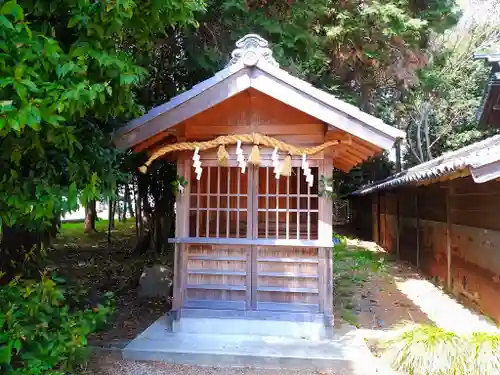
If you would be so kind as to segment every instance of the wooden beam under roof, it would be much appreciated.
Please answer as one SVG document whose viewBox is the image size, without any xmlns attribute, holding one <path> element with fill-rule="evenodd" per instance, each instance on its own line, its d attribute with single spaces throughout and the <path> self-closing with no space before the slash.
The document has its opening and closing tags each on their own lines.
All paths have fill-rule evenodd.
<svg viewBox="0 0 500 375">
<path fill-rule="evenodd" d="M 357 159 L 359 161 L 363 161 L 369 158 L 370 156 L 369 154 L 363 153 L 354 148 L 352 145 L 342 145 L 344 144 L 338 146 L 338 153 L 344 153 L 351 156 L 353 159 Z"/>
<path fill-rule="evenodd" d="M 168 144 L 175 143 L 178 137 L 169 130 L 159 133 L 152 137 L 138 144 L 132 148 L 132 151 L 137 153 L 151 148 L 156 148 L 160 143 L 163 145 Z"/>
<path fill-rule="evenodd" d="M 371 150 L 377 152 L 382 151 L 382 149 L 358 137 L 352 135 L 342 130 L 336 129 L 326 131 L 325 136 L 326 140 L 335 139 L 340 139 L 344 140 L 351 139 L 353 144 L 359 145 L 360 148 Z"/>
<path fill-rule="evenodd" d="M 341 158 L 334 158 L 333 161 L 333 167 L 338 169 L 346 173 L 347 173 L 351 170 L 353 166 L 348 162 Z"/>
</svg>

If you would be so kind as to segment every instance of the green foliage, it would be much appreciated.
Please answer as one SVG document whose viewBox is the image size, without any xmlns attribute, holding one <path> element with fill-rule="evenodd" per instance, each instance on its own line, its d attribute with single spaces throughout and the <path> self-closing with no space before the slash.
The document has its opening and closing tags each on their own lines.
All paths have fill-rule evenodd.
<svg viewBox="0 0 500 375">
<path fill-rule="evenodd" d="M 336 191 L 334 189 L 334 182 L 335 182 L 334 178 L 329 178 L 323 175 L 321 175 L 319 179 L 319 188 L 318 195 L 321 197 L 326 197 L 331 200 L 334 200 L 338 196 Z"/>
<path fill-rule="evenodd" d="M 328 179 L 322 176 L 320 179 L 320 194 L 329 195 L 333 198 L 341 198 L 347 196 L 360 187 L 370 182 L 381 180 L 389 176 L 393 168 L 393 164 L 389 161 L 385 155 L 380 156 L 382 157 L 373 158 L 352 169 L 348 174 L 339 170 L 334 170 L 332 178 Z M 327 187 L 331 187 L 332 191 L 327 190 Z"/>
<path fill-rule="evenodd" d="M 10 283 L 0 287 L 0 299 L 3 303 L 0 307 L 0 373 L 12 375 L 44 374 L 51 375 L 70 373 L 75 363 L 84 358 L 88 335 L 104 324 L 111 311 L 111 304 L 95 306 L 91 309 L 73 309 L 68 306 L 65 291 L 56 283 L 60 280 L 43 275 L 41 280 L 33 281 L 14 279 Z"/>
<path fill-rule="evenodd" d="M 74 209 L 81 203 L 114 193 L 118 177 L 118 152 L 110 148 L 110 134 L 117 123 L 141 113 L 142 108 L 134 91 L 143 84 L 147 73 L 138 56 L 151 54 L 158 39 L 163 38 L 172 26 L 195 25 L 195 13 L 203 10 L 202 0 L 187 1 L 177 0 L 161 1 L 129 0 L 90 2 L 85 0 L 49 1 L 11 0 L 0 4 L 0 175 L 0 222 L 7 227 L 20 226 L 30 230 L 39 230 L 50 224 L 53 217 Z"/>
<path fill-rule="evenodd" d="M 350 245 L 345 237 L 335 234 L 338 242 L 333 249 L 333 273 L 335 292 L 334 292 L 336 308 L 340 311 L 340 315 L 343 320 L 353 325 L 357 325 L 357 317 L 354 308 L 353 297 L 357 288 L 361 287 L 368 279 L 372 275 L 376 274 L 383 275 L 386 271 L 387 264 L 382 254 L 357 246 Z"/>
<path fill-rule="evenodd" d="M 401 98 L 397 91 L 415 84 L 415 71 L 427 62 L 425 50 L 431 32 L 444 30 L 456 22 L 458 16 L 455 0 L 427 0 L 418 2 L 387 0 L 371 2 L 316 0 L 306 2 L 290 0 L 267 1 L 263 0 L 210 0 L 207 5 L 207 11 L 200 19 L 200 28 L 185 34 L 186 62 L 185 66 L 193 80 L 188 86 L 212 74 L 224 64 L 237 39 L 249 32 L 256 32 L 271 42 L 274 55 L 282 67 L 322 88 L 358 105 L 362 105 L 365 110 L 375 111 L 378 103 L 384 101 L 384 109 Z M 204 50 L 204 54 L 199 53 L 200 48 Z"/>
<path fill-rule="evenodd" d="M 403 371 L 411 375 L 463 375 L 467 374 L 476 375 L 482 375 L 497 374 L 500 370 L 500 335 L 491 333 L 482 333 L 478 332 L 467 335 L 459 335 L 433 326 L 423 325 L 407 330 L 398 337 L 386 343 L 387 346 L 384 353 L 385 358 L 389 361 L 394 369 L 398 371 Z"/>
<path fill-rule="evenodd" d="M 171 183 L 174 193 L 175 194 L 176 194 L 180 191 L 183 191 L 184 187 L 188 185 L 188 181 L 182 176 L 177 175 L 177 176 L 176 180 L 172 181 Z"/>
<path fill-rule="evenodd" d="M 493 130 L 481 128 L 478 123 L 476 117 L 484 91 L 489 70 L 482 61 L 475 61 L 473 55 L 478 52 L 496 52 L 500 47 L 500 38 L 497 31 L 500 14 L 497 0 L 490 0 L 472 5 L 457 27 L 442 36 L 434 35 L 429 54 L 431 58 L 429 64 L 418 72 L 419 85 L 408 91 L 405 100 L 396 110 L 399 126 L 407 131 L 409 151 L 406 156 L 409 165 L 426 161 L 438 156 L 444 152 L 454 150 L 485 138 L 495 133 Z"/>
<path fill-rule="evenodd" d="M 334 246 L 334 274 L 341 278 L 349 277 L 354 282 L 358 281 L 363 282 L 371 273 L 382 272 L 385 270 L 386 264 L 384 257 L 379 253 L 357 246 L 348 246 L 345 239 L 342 239 L 340 243 Z"/>
<path fill-rule="evenodd" d="M 457 18 L 455 1 L 425 1 L 418 4 L 410 1 L 396 1 L 386 0 L 366 3 L 360 6 L 355 2 L 333 2 L 328 13 L 328 23 L 323 25 L 335 75 L 346 91 L 358 97 L 357 102 L 366 110 L 374 112 L 377 92 L 382 92 L 387 98 L 390 94 L 387 90 L 401 90 L 416 84 L 415 71 L 427 63 L 427 58 L 424 49 L 430 31 L 438 27 L 445 29 L 455 23 Z M 439 11 L 440 18 L 436 20 L 434 11 Z"/>
<path fill-rule="evenodd" d="M 343 321 L 353 326 L 358 327 L 359 327 L 359 325 L 357 315 L 350 309 L 347 308 L 343 309 L 340 316 Z"/>
</svg>

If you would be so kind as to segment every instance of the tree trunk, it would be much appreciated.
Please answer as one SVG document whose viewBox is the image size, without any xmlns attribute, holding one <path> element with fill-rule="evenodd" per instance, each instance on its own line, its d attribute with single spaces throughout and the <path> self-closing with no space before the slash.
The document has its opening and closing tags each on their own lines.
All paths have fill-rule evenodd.
<svg viewBox="0 0 500 375">
<path fill-rule="evenodd" d="M 86 213 L 85 222 L 85 230 L 84 228 L 85 233 L 96 232 L 95 225 L 97 215 L 96 208 L 96 200 L 92 200 L 87 203 L 87 204 L 85 208 Z"/>
<path fill-rule="evenodd" d="M 127 218 L 128 201 L 127 197 L 128 191 L 128 184 L 126 183 L 124 188 L 123 205 L 122 217 L 121 221 L 126 222 Z"/>
<path fill-rule="evenodd" d="M 425 110 L 424 125 L 424 133 L 426 145 L 427 155 L 427 161 L 433 159 L 431 148 L 431 145 L 429 131 L 430 133 L 429 124 L 429 118 L 431 106 L 430 103 L 425 102 L 424 106 Z"/>
<path fill-rule="evenodd" d="M 130 218 L 134 217 L 134 210 L 131 195 L 130 186 L 128 182 L 125 187 L 125 195 L 124 200 L 127 207 L 127 209 L 126 211 L 125 209 L 125 214 L 128 209 L 129 216 Z"/>
<path fill-rule="evenodd" d="M 115 228 L 115 223 L 116 205 L 116 201 L 114 200 L 110 200 L 110 208 L 109 208 L 111 212 L 110 215 L 110 228 L 113 229 Z"/>
<path fill-rule="evenodd" d="M 118 195 L 116 199 L 114 205 L 115 203 L 115 210 L 117 217 L 118 221 L 121 221 L 121 211 L 120 200 L 120 196 Z"/>
<path fill-rule="evenodd" d="M 113 227 L 113 201 L 110 197 L 109 201 L 108 210 L 108 229 L 107 238 L 108 244 L 111 244 L 111 231 Z"/>
<path fill-rule="evenodd" d="M 141 218 L 140 209 L 140 203 L 138 187 L 134 179 L 134 189 L 133 189 L 135 208 L 135 218 L 136 234 L 136 238 L 139 239 L 140 233 L 140 222 Z"/>
<path fill-rule="evenodd" d="M 425 160 L 422 147 L 421 132 L 421 128 L 423 120 L 423 117 L 421 112 L 421 116 L 417 124 L 417 134 L 416 132 L 417 140 L 417 146 L 419 157 L 421 161 L 422 162 L 426 161 Z"/>
</svg>

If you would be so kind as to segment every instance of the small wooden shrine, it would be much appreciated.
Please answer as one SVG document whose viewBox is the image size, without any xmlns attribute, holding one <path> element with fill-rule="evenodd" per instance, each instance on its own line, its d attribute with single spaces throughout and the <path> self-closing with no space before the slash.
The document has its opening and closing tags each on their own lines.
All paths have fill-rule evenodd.
<svg viewBox="0 0 500 375">
<path fill-rule="evenodd" d="M 119 148 L 149 152 L 150 158 L 140 170 L 145 173 L 155 159 L 170 156 L 177 160 L 178 174 L 189 182 L 177 196 L 176 237 L 169 240 L 176 244 L 173 310 L 181 314 L 191 310 L 204 311 L 212 317 L 232 311 L 244 311 L 243 316 L 287 312 L 322 315 L 329 326 L 333 323 L 332 300 L 332 202 L 318 194 L 321 176 L 331 177 L 334 168 L 346 171 L 383 150 L 389 150 L 404 133 L 291 75 L 279 68 L 266 41 L 257 35 L 250 34 L 239 40 L 228 65 L 213 76 L 128 124 L 116 134 L 115 142 Z"/>
</svg>

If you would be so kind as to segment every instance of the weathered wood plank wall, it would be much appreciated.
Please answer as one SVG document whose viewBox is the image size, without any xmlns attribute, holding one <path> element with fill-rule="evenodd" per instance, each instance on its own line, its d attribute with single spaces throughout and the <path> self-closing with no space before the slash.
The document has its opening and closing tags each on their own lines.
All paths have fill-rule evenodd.
<svg viewBox="0 0 500 375">
<path fill-rule="evenodd" d="M 437 183 L 425 186 L 416 186 L 404 187 L 372 194 L 370 204 L 364 204 L 364 210 L 371 210 L 373 231 L 372 238 L 389 252 L 397 254 L 397 230 L 400 237 L 399 255 L 401 260 L 408 261 L 420 268 L 427 275 L 436 278 L 441 283 L 449 288 L 452 293 L 475 305 L 485 313 L 500 322 L 500 274 L 500 181 L 495 181 L 483 184 L 476 184 L 469 176 L 441 183 Z M 399 202 L 399 221 L 397 217 L 397 202 Z"/>
</svg>

